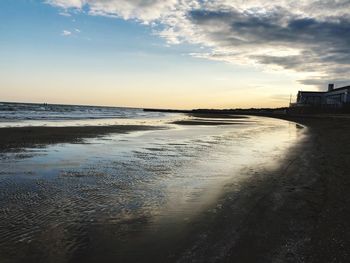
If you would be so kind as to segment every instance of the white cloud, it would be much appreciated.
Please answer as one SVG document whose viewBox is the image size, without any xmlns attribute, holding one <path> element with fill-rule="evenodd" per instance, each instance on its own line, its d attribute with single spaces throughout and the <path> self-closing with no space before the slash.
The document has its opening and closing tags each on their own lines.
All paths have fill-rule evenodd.
<svg viewBox="0 0 350 263">
<path fill-rule="evenodd" d="M 72 35 L 72 32 L 67 30 L 63 30 L 61 34 L 63 36 L 68 36 Z"/>
<path fill-rule="evenodd" d="M 169 44 L 191 43 L 206 47 L 204 52 L 200 50 L 193 56 L 238 64 L 261 65 L 267 67 L 304 72 L 313 72 L 313 80 L 302 80 L 305 84 L 320 83 L 323 79 L 346 79 L 346 75 L 350 70 L 350 0 L 282 0 L 276 1 L 254 0 L 113 0 L 46 0 L 49 4 L 60 7 L 66 12 L 81 10 L 84 6 L 90 15 L 98 15 L 116 17 L 127 19 L 133 19 L 145 24 L 150 24 L 159 36 L 166 39 Z M 70 35 L 71 31 L 67 31 L 66 35 Z"/>
<path fill-rule="evenodd" d="M 59 15 L 69 17 L 71 16 L 71 14 L 67 12 L 63 11 L 64 12 L 59 12 Z"/>
<path fill-rule="evenodd" d="M 158 19 L 172 10 L 177 2 L 176 0 L 165 0 L 161 1 L 157 0 L 114 0 L 100 1 L 92 0 L 88 2 L 90 9 L 90 14 L 97 14 L 116 15 L 125 19 L 136 19 L 146 23 L 153 20 Z"/>
<path fill-rule="evenodd" d="M 73 8 L 82 8 L 82 7 L 85 3 L 85 1 L 83 0 L 46 0 L 46 3 L 56 6 L 66 9 Z"/>
<path fill-rule="evenodd" d="M 97 15 L 116 16 L 126 19 L 136 19 L 145 22 L 160 18 L 163 14 L 169 12 L 177 4 L 178 0 L 162 0 L 164 1 L 156 0 L 47 0 L 46 3 L 66 9 L 82 9 L 83 6 L 87 6 L 89 9 L 89 14 L 93 15 Z"/>
</svg>

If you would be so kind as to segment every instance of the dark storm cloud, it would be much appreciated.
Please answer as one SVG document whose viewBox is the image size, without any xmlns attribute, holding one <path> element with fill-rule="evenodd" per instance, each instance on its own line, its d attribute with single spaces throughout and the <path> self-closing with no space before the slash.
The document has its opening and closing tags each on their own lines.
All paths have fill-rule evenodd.
<svg viewBox="0 0 350 263">
<path fill-rule="evenodd" d="M 270 13 L 261 14 L 242 12 L 233 9 L 224 11 L 193 10 L 188 13 L 189 20 L 198 28 L 199 32 L 207 38 L 209 42 L 216 43 L 216 46 L 234 50 L 241 50 L 245 53 L 245 56 L 262 64 L 277 65 L 286 69 L 290 69 L 298 71 L 317 72 L 324 74 L 326 78 L 337 79 L 342 79 L 344 74 L 349 73 L 350 65 L 350 21 L 349 17 L 330 17 L 325 19 L 307 18 L 298 16 L 283 9 L 277 9 Z M 254 50 L 262 50 L 267 48 L 271 49 L 278 48 L 282 48 L 299 49 L 299 53 L 291 55 L 270 55 L 269 53 L 255 54 Z M 302 83 L 309 84 L 308 80 Z M 236 59 L 234 54 L 232 60 Z M 215 52 L 211 55 L 215 56 Z M 226 53 L 230 56 L 230 52 Z"/>
</svg>

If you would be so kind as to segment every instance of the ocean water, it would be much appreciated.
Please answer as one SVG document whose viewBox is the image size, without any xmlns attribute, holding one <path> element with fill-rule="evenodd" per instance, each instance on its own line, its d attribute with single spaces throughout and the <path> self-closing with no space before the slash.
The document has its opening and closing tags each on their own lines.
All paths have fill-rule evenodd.
<svg viewBox="0 0 350 263">
<path fill-rule="evenodd" d="M 66 105 L 50 104 L 20 103 L 16 103 L 0 102 L 0 127 L 38 126 L 67 126 L 90 125 L 101 125 L 124 124 L 141 124 L 147 121 L 156 123 L 165 118 L 171 118 L 173 115 L 156 112 L 145 112 L 141 109 L 135 108 L 107 107 L 97 106 Z"/>
<path fill-rule="evenodd" d="M 100 138 L 86 140 L 78 144 L 59 144 L 38 148 L 31 148 L 19 153 L 4 153 L 0 155 L 0 262 L 172 262 L 186 252 L 183 246 L 190 240 L 195 243 L 202 237 L 191 234 L 201 227 L 196 222 L 205 215 L 218 213 L 222 207 L 219 201 L 229 191 L 239 197 L 242 184 L 278 167 L 288 154 L 289 150 L 297 145 L 303 138 L 304 130 L 292 122 L 260 117 L 249 117 L 235 120 L 239 124 L 220 126 L 186 126 L 170 124 L 163 120 L 189 118 L 182 114 L 156 116 L 150 113 L 143 113 L 136 109 L 95 109 L 87 113 L 73 105 L 68 114 L 71 118 L 79 116 L 110 116 L 112 112 L 124 119 L 152 119 L 160 121 L 168 129 L 132 132 L 128 134 L 113 134 Z M 40 110 L 34 110 L 30 113 L 21 113 L 18 122 L 24 122 L 23 116 L 45 116 Z M 67 121 L 50 112 L 61 121 Z"/>
</svg>

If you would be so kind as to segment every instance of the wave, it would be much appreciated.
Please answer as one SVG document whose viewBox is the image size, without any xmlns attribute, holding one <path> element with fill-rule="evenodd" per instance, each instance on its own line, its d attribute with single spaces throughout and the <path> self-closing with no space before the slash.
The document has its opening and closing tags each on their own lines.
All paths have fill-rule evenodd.
<svg viewBox="0 0 350 263">
<path fill-rule="evenodd" d="M 142 109 L 132 108 L 112 107 L 92 106 L 70 105 L 46 104 L 24 103 L 10 103 L 2 102 L 0 105 L 0 121 L 19 120 L 68 120 L 91 119 L 123 118 L 138 118 L 159 117 L 159 113 L 155 114 L 145 114 Z"/>
</svg>

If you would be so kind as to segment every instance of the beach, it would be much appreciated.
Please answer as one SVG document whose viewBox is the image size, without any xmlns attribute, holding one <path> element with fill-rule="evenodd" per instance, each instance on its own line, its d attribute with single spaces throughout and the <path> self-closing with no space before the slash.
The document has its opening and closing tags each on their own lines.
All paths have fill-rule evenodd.
<svg viewBox="0 0 350 263">
<path fill-rule="evenodd" d="M 0 248 L 0 257 L 3 262 L 74 262 L 80 260 L 87 262 L 202 262 L 346 262 L 349 257 L 349 182 L 349 121 L 345 118 L 310 118 L 288 117 L 288 121 L 263 119 L 235 118 L 231 124 L 229 118 L 217 116 L 196 116 L 192 119 L 178 120 L 175 125 L 179 128 L 169 130 L 163 126 L 51 127 L 2 128 L 0 141 L 3 160 L 0 185 L 3 190 L 1 206 L 0 228 L 3 238 Z M 23 159 L 13 161 L 8 155 L 14 151 L 25 154 Z M 243 143 L 242 149 L 252 146 L 251 151 L 237 153 L 230 151 Z M 69 158 L 73 151 L 80 155 L 78 159 Z M 128 156 L 124 154 L 131 146 L 133 150 Z M 248 120 L 257 125 L 250 129 Z M 92 154 L 96 155 L 96 161 L 90 162 Z M 84 163 L 89 163 L 89 167 L 79 167 Z M 250 156 L 252 160 L 247 161 L 245 156 Z M 40 217 L 34 210 L 41 211 Z M 42 172 L 36 175 L 35 169 Z M 259 145 L 259 139 L 265 142 Z M 232 160 L 232 154 L 238 154 Z"/>
<path fill-rule="evenodd" d="M 222 213 L 214 218 L 207 236 L 188 253 L 183 262 L 307 262 L 347 262 L 349 258 L 349 249 L 350 245 L 349 228 L 350 211 L 349 206 L 350 199 L 349 190 L 349 162 L 350 156 L 349 147 L 350 143 L 348 135 L 350 127 L 348 116 L 278 116 L 284 119 L 291 120 L 306 126 L 308 130 L 308 134 L 302 144 L 292 150 L 279 168 L 263 177 L 264 171 L 261 171 L 258 177 L 246 183 L 241 191 L 242 195 L 233 202 L 229 195 L 224 197 Z"/>
<path fill-rule="evenodd" d="M 350 0 L 295 1 L 163 0 L 1 0 L 0 8 L 0 263 L 232 263 L 349 263 L 350 257 Z"/>
</svg>

